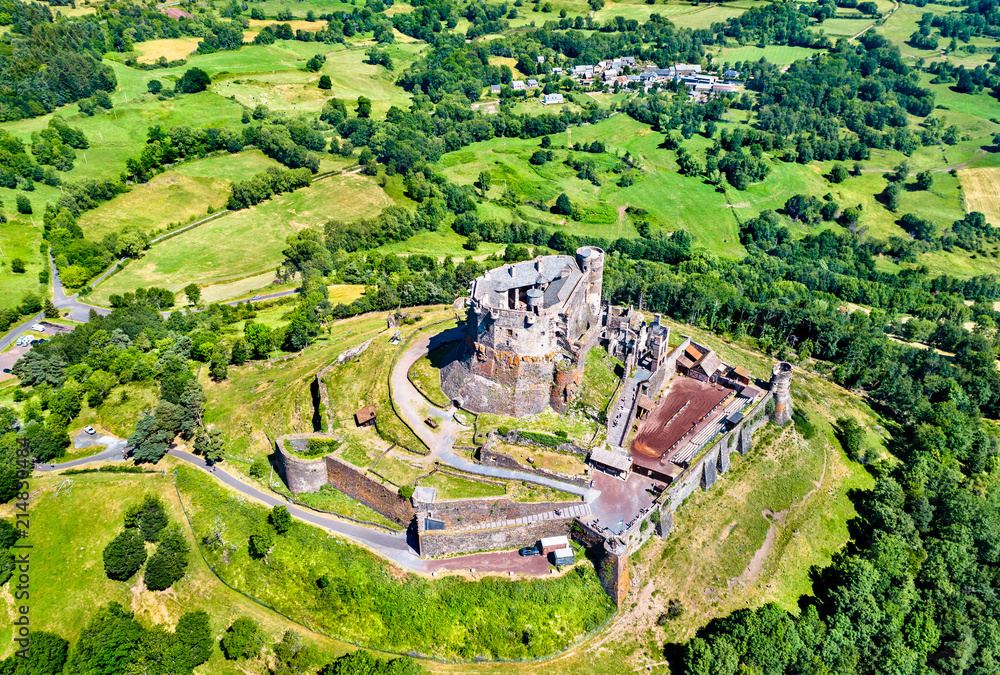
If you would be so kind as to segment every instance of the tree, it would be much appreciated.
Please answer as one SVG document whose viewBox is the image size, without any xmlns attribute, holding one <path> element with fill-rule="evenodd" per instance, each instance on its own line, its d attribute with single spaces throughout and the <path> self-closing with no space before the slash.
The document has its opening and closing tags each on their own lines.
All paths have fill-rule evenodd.
<svg viewBox="0 0 1000 675">
<path fill-rule="evenodd" d="M 135 432 L 128 438 L 128 446 L 133 447 L 133 457 L 138 462 L 157 463 L 166 453 L 175 435 L 160 428 L 157 418 L 154 414 L 147 414 L 137 422 Z"/>
<path fill-rule="evenodd" d="M 220 646 L 225 657 L 230 660 L 253 658 L 259 654 L 264 644 L 262 635 L 259 627 L 253 620 L 247 617 L 240 617 L 234 621 L 224 634 L 220 641 Z"/>
<path fill-rule="evenodd" d="M 290 630 L 285 632 L 281 640 L 274 645 L 274 654 L 276 662 L 274 671 L 275 675 L 304 675 L 312 672 L 310 664 L 314 657 L 312 648 L 303 644 L 300 634 Z"/>
<path fill-rule="evenodd" d="M 69 650 L 69 642 L 58 635 L 50 632 L 32 630 L 27 651 L 27 659 L 13 657 L 19 662 L 17 667 L 12 672 L 16 675 L 58 675 L 63 673 Z M 0 672 L 8 673 L 0 664 Z"/>
<path fill-rule="evenodd" d="M 916 185 L 919 190 L 929 190 L 933 184 L 933 173 L 929 170 L 924 170 L 926 171 L 919 172 L 916 177 Z"/>
<path fill-rule="evenodd" d="M 891 183 L 887 185 L 884 193 L 885 197 L 885 202 L 888 208 L 892 211 L 897 211 L 900 205 L 901 193 L 902 191 L 898 183 Z"/>
<path fill-rule="evenodd" d="M 29 215 L 33 213 L 31 202 L 24 194 L 18 194 L 16 197 L 16 207 L 19 214 L 25 215 Z"/>
<path fill-rule="evenodd" d="M 150 93 L 157 95 L 162 91 L 163 86 L 161 81 L 157 79 L 151 79 L 147 84 L 147 88 Z"/>
<path fill-rule="evenodd" d="M 571 215 L 573 212 L 573 208 L 570 200 L 565 193 L 560 193 L 552 210 L 553 213 L 564 215 Z"/>
<path fill-rule="evenodd" d="M 184 292 L 190 304 L 196 306 L 200 305 L 201 299 L 201 291 L 199 286 L 195 283 L 191 283 L 184 287 Z"/>
<path fill-rule="evenodd" d="M 838 184 L 846 180 L 848 176 L 847 168 L 840 164 L 836 164 L 831 170 L 830 177 L 831 182 Z"/>
<path fill-rule="evenodd" d="M 134 522 L 145 542 L 157 542 L 161 532 L 169 524 L 169 517 L 161 501 L 155 495 L 147 495 L 134 517 Z M 127 528 L 129 520 L 125 521 Z"/>
<path fill-rule="evenodd" d="M 332 83 L 331 79 L 328 75 L 324 74 L 320 76 L 318 84 L 318 88 L 322 90 L 328 90 L 332 89 Z"/>
<path fill-rule="evenodd" d="M 287 508 L 283 505 L 275 505 L 270 515 L 270 521 L 278 535 L 283 535 L 288 532 L 292 525 L 292 519 Z"/>
<path fill-rule="evenodd" d="M 485 198 L 492 185 L 492 181 L 490 173 L 484 170 L 479 173 L 478 178 L 478 182 L 482 196 Z"/>
<path fill-rule="evenodd" d="M 358 116 L 362 118 L 366 118 L 370 117 L 372 107 L 372 103 L 370 99 L 364 96 L 359 96 L 357 100 L 357 108 Z"/>
<path fill-rule="evenodd" d="M 156 550 L 147 563 L 143 579 L 145 584 L 150 590 L 159 591 L 167 589 L 184 575 L 188 563 L 187 556 L 189 548 L 179 527 L 172 524 L 160 536 Z"/>
<path fill-rule="evenodd" d="M 214 464 L 223 460 L 224 452 L 223 433 L 218 429 L 202 430 L 195 443 L 195 452 L 205 457 L 207 463 Z"/>
<path fill-rule="evenodd" d="M 118 602 L 112 602 L 100 608 L 84 628 L 70 653 L 65 671 L 72 674 L 97 673 L 127 673 L 128 665 L 134 658 L 139 649 L 141 641 L 145 634 L 144 628 Z"/>
<path fill-rule="evenodd" d="M 126 529 L 108 543 L 103 552 L 103 558 L 106 575 L 112 580 L 125 581 L 131 578 L 145 563 L 147 556 L 143 541 L 138 531 L 131 529 Z"/>
<path fill-rule="evenodd" d="M 844 449 L 851 458 L 862 463 L 866 460 L 866 452 L 864 443 L 865 437 L 865 432 L 863 427 L 853 418 L 841 418 L 837 420 L 837 431 Z"/>
<path fill-rule="evenodd" d="M 188 666 L 192 669 L 204 663 L 211 657 L 214 640 L 208 615 L 203 609 L 183 614 L 175 628 L 174 637 L 184 656 Z"/>
<path fill-rule="evenodd" d="M 177 82 L 175 86 L 175 90 L 180 93 L 197 93 L 206 90 L 211 83 L 211 78 L 204 70 L 195 67 L 187 70 Z"/>
<path fill-rule="evenodd" d="M 463 244 L 463 248 L 470 251 L 476 251 L 478 247 L 482 240 L 481 236 L 476 232 L 471 232 L 467 237 L 466 241 Z"/>
<path fill-rule="evenodd" d="M 547 135 L 541 137 L 540 144 L 541 149 L 547 149 L 551 147 L 551 138 Z"/>
<path fill-rule="evenodd" d="M 11 272 L 18 274 L 22 274 L 26 272 L 26 264 L 24 260 L 20 258 L 13 258 L 11 262 Z"/>
<path fill-rule="evenodd" d="M 256 525 L 248 540 L 249 550 L 251 557 L 258 559 L 264 558 L 268 553 L 274 544 L 273 530 L 263 521 L 259 521 Z"/>
</svg>

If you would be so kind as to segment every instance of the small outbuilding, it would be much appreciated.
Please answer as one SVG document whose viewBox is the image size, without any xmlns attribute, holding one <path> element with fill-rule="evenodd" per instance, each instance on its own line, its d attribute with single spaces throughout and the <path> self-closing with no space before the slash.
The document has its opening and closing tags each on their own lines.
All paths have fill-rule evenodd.
<svg viewBox="0 0 1000 675">
<path fill-rule="evenodd" d="M 376 411 L 374 405 L 370 405 L 356 411 L 354 417 L 355 415 L 356 422 L 359 427 L 365 427 L 373 425 L 376 420 Z"/>
<path fill-rule="evenodd" d="M 540 541 L 542 553 L 547 555 L 556 551 L 569 548 L 569 541 L 567 536 L 563 535 L 543 538 Z"/>
<path fill-rule="evenodd" d="M 572 548 L 566 547 L 555 551 L 552 553 L 553 561 L 556 566 L 572 565 L 575 561 L 574 554 Z"/>
</svg>

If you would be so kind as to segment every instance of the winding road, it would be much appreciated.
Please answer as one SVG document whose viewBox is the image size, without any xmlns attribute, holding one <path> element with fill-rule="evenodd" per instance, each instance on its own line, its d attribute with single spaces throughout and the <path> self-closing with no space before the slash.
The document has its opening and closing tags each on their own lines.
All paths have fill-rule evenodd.
<svg viewBox="0 0 1000 675">
<path fill-rule="evenodd" d="M 485 476 L 529 482 L 577 495 L 590 502 L 600 495 L 599 491 L 528 473 L 481 465 L 455 455 L 453 448 L 457 435 L 467 428 L 457 422 L 453 414 L 454 409 L 442 410 L 432 405 L 416 388 L 408 378 L 408 373 L 413 364 L 433 350 L 446 344 L 459 341 L 464 335 L 464 327 L 455 327 L 433 335 L 424 335 L 415 340 L 398 358 L 390 377 L 391 396 L 401 418 L 430 450 L 430 456 L 444 464 L 460 470 Z M 430 428 L 424 421 L 429 415 L 440 419 L 437 430 Z"/>
</svg>

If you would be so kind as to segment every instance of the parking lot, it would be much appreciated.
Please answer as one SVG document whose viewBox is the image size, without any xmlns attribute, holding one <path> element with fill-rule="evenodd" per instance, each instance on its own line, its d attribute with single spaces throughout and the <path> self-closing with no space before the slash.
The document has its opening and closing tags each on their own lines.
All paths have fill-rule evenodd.
<svg viewBox="0 0 1000 675">
<path fill-rule="evenodd" d="M 9 349 L 0 354 L 0 371 L 11 369 L 18 359 L 30 350 L 32 346 L 19 346 L 13 343 Z M 45 328 L 44 335 L 49 338 L 53 335 L 72 331 L 74 327 L 44 321 L 40 324 Z M 0 372 L 0 382 L 14 376 L 10 373 Z M 35 331 L 30 333 L 35 336 Z"/>
</svg>

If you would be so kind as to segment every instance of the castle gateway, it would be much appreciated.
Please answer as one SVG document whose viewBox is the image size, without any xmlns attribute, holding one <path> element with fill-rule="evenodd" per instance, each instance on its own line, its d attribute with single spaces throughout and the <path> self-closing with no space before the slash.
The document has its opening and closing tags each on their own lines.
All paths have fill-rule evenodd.
<svg viewBox="0 0 1000 675">
<path fill-rule="evenodd" d="M 581 247 L 574 256 L 562 255 L 546 256 L 493 269 L 472 283 L 466 335 L 457 358 L 442 370 L 442 389 L 449 397 L 467 410 L 517 416 L 540 413 L 549 405 L 561 412 L 567 408 L 578 387 L 586 353 L 595 342 L 601 327 L 601 298 L 604 251 L 593 247 Z"/>
</svg>

